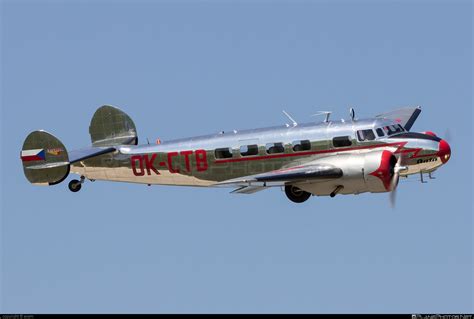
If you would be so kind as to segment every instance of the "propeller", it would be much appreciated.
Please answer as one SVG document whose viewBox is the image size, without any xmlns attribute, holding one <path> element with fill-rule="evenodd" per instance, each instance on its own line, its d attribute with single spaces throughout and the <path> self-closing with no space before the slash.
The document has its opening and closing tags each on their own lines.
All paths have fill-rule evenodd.
<svg viewBox="0 0 474 319">
<path fill-rule="evenodd" d="M 407 170 L 407 166 L 403 166 L 405 158 L 405 153 L 400 153 L 400 155 L 393 169 L 393 174 L 390 183 L 390 195 L 389 193 L 391 208 L 395 208 L 397 192 L 397 187 L 399 180 L 400 176 L 400 172 Z M 451 143 L 453 139 L 451 132 L 451 131 L 448 127 L 445 131 L 444 138 L 443 138 L 446 142 Z"/>
<path fill-rule="evenodd" d="M 445 131 L 444 138 L 449 144 L 452 142 L 452 136 L 451 131 L 448 127 Z"/>
<path fill-rule="evenodd" d="M 393 169 L 393 174 L 390 183 L 390 203 L 392 208 L 395 208 L 397 188 L 400 176 L 400 172 L 401 172 L 407 169 L 406 167 L 402 165 L 404 158 L 404 153 L 401 153 Z"/>
</svg>

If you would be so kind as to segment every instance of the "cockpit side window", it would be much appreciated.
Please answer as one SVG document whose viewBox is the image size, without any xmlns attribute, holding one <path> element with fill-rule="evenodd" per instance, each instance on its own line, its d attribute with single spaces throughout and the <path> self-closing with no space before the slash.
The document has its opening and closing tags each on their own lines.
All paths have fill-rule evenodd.
<svg viewBox="0 0 474 319">
<path fill-rule="evenodd" d="M 391 126 L 385 126 L 384 129 L 385 133 L 390 136 L 391 135 L 395 134 L 396 132 L 394 128 L 392 127 L 394 126 L 389 125 Z"/>
<path fill-rule="evenodd" d="M 385 125 L 384 130 L 389 136 L 394 134 L 397 133 L 403 132 L 406 130 L 399 124 L 395 124 L 397 125 L 392 125 L 386 126 Z"/>
<path fill-rule="evenodd" d="M 357 131 L 358 140 L 361 141 L 368 141 L 375 140 L 375 135 L 372 129 L 367 129 L 365 130 L 361 130 Z"/>
<path fill-rule="evenodd" d="M 397 128 L 397 132 L 403 132 L 406 130 L 403 128 L 404 127 L 399 124 L 397 124 L 398 130 Z"/>
<path fill-rule="evenodd" d="M 386 135 L 384 133 L 382 129 L 383 128 L 377 128 L 376 130 L 378 137 L 382 137 Z"/>
</svg>

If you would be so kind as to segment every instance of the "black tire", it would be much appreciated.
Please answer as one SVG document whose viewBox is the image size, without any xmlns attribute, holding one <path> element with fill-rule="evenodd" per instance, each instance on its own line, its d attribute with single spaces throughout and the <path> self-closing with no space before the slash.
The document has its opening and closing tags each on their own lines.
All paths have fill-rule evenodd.
<svg viewBox="0 0 474 319">
<path fill-rule="evenodd" d="M 286 187 L 285 185 L 285 192 L 288 198 L 292 201 L 296 203 L 302 203 L 309 199 L 311 195 L 311 194 L 296 187 L 291 185 L 287 185 Z"/>
<path fill-rule="evenodd" d="M 68 185 L 69 190 L 72 192 L 76 192 L 80 191 L 82 184 L 77 180 L 71 180 Z"/>
</svg>

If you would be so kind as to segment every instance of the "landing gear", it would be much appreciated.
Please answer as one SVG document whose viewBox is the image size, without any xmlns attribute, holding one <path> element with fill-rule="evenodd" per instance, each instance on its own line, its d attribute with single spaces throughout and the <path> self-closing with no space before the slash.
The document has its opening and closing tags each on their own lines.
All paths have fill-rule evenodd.
<svg viewBox="0 0 474 319">
<path fill-rule="evenodd" d="M 423 175 L 423 171 L 420 171 L 420 177 L 421 181 L 420 179 L 421 183 L 426 183 L 428 182 L 424 181 Z"/>
<path fill-rule="evenodd" d="M 330 197 L 332 198 L 336 196 L 336 194 L 338 194 L 344 187 L 341 185 L 340 185 L 336 187 L 333 192 L 330 193 Z"/>
<path fill-rule="evenodd" d="M 69 190 L 72 192 L 76 192 L 80 191 L 81 188 L 83 183 L 84 183 L 85 177 L 83 176 L 81 176 L 80 180 L 71 180 L 68 185 Z"/>
<path fill-rule="evenodd" d="M 77 192 L 81 189 L 81 185 L 80 181 L 76 180 L 71 180 L 68 185 L 69 190 L 72 192 Z"/>
<path fill-rule="evenodd" d="M 288 198 L 292 201 L 296 203 L 302 203 L 306 201 L 311 195 L 311 194 L 302 190 L 297 187 L 291 185 L 287 185 L 286 187 L 285 185 L 285 192 Z"/>
</svg>

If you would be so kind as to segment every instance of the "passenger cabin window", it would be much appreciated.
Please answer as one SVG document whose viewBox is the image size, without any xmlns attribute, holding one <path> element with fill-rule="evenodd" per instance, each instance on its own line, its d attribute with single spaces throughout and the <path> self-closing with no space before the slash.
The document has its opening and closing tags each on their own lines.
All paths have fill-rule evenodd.
<svg viewBox="0 0 474 319">
<path fill-rule="evenodd" d="M 377 128 L 376 130 L 378 137 L 383 137 L 385 135 L 382 129 L 383 128 Z"/>
<path fill-rule="evenodd" d="M 245 145 L 240 147 L 240 154 L 243 156 L 247 156 L 258 155 L 258 145 Z"/>
<path fill-rule="evenodd" d="M 282 153 L 284 152 L 284 148 L 282 143 L 268 143 L 270 144 L 266 144 L 266 152 L 269 154 Z"/>
<path fill-rule="evenodd" d="M 294 152 L 307 151 L 311 149 L 311 144 L 309 140 L 302 140 L 300 141 L 296 141 L 292 142 L 292 148 Z"/>
<path fill-rule="evenodd" d="M 230 158 L 233 156 L 231 148 L 220 148 L 215 150 L 215 158 L 218 159 Z"/>
<path fill-rule="evenodd" d="M 372 129 L 368 129 L 366 130 L 361 130 L 357 131 L 358 140 L 361 141 L 370 141 L 375 139 L 375 135 Z"/>
<path fill-rule="evenodd" d="M 334 137 L 333 140 L 333 146 L 336 147 L 344 147 L 351 146 L 352 144 L 352 142 L 349 136 L 341 136 L 337 137 Z"/>
</svg>

